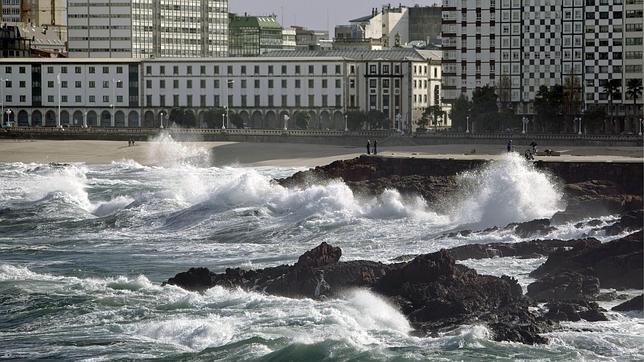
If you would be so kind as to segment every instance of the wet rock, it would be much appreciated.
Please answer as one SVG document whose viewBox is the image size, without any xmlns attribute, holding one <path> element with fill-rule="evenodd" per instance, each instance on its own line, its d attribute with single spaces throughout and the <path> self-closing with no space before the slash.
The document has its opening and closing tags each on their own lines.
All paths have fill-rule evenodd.
<svg viewBox="0 0 644 362">
<path fill-rule="evenodd" d="M 627 232 L 634 232 L 642 229 L 644 222 L 644 210 L 640 209 L 630 211 L 621 215 L 619 220 L 615 223 L 611 225 L 607 226 L 601 229 L 609 236 L 620 234 Z"/>
<path fill-rule="evenodd" d="M 174 277 L 163 283 L 163 285 L 169 284 L 170 285 L 175 285 L 187 290 L 194 291 L 202 291 L 212 287 L 214 285 L 212 277 L 213 273 L 208 270 L 210 269 L 201 267 L 202 268 L 192 268 L 185 272 L 179 273 Z"/>
<path fill-rule="evenodd" d="M 529 311 L 530 301 L 524 296 L 518 283 L 514 278 L 480 275 L 474 270 L 455 263 L 455 259 L 444 250 L 436 253 L 419 255 L 409 262 L 390 264 L 368 261 L 339 262 L 341 250 L 324 243 L 302 255 L 296 264 L 256 270 L 228 269 L 224 273 L 214 274 L 204 268 L 193 269 L 169 279 L 167 283 L 181 286 L 191 290 L 201 290 L 217 285 L 227 287 L 239 287 L 279 296 L 322 299 L 341 295 L 348 288 L 367 288 L 388 297 L 399 306 L 419 333 L 428 334 L 452 329 L 464 324 L 486 322 L 498 340 L 509 340 L 526 343 L 544 343 L 546 339 L 538 335 L 552 330 L 553 324 Z"/>
<path fill-rule="evenodd" d="M 546 256 L 561 248 L 567 249 L 587 247 L 591 245 L 597 246 L 602 245 L 600 241 L 591 237 L 590 239 L 568 240 L 536 240 L 514 243 L 469 244 L 447 249 L 448 253 L 457 260 L 490 258 L 495 257 L 519 257 L 532 258 Z"/>
<path fill-rule="evenodd" d="M 516 224 L 514 231 L 516 235 L 522 238 L 527 238 L 536 235 L 543 235 L 548 233 L 556 229 L 556 228 L 550 226 L 550 219 L 538 219 L 527 222 Z"/>
<path fill-rule="evenodd" d="M 529 274 L 533 277 L 542 277 L 549 274 L 554 275 L 567 271 L 571 271 L 599 278 L 601 288 L 630 289 L 643 289 L 643 278 L 644 270 L 643 237 L 642 230 L 626 237 L 599 245 L 590 244 L 584 247 L 580 247 L 569 250 L 558 250 L 551 254 L 546 262 Z"/>
<path fill-rule="evenodd" d="M 640 311 L 644 310 L 644 295 L 640 295 L 638 296 L 633 298 L 612 308 L 611 309 L 611 310 L 616 311 L 626 312 L 627 311 Z"/>
<path fill-rule="evenodd" d="M 538 302 L 557 301 L 586 300 L 593 300 L 599 293 L 599 282 L 598 278 L 573 272 L 564 272 L 553 275 L 547 275 L 527 286 L 527 296 Z"/>
<path fill-rule="evenodd" d="M 585 320 L 590 322 L 603 321 L 608 321 L 607 317 L 603 313 L 605 310 L 599 307 L 598 303 L 583 301 L 571 301 L 567 302 L 554 302 L 546 304 L 548 311 L 544 316 L 549 319 L 556 321 L 576 321 Z"/>
</svg>

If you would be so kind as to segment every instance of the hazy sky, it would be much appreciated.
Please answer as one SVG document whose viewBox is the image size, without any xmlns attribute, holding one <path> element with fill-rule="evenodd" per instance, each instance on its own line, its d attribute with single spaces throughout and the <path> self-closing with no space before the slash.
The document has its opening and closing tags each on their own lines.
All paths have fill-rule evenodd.
<svg viewBox="0 0 644 362">
<path fill-rule="evenodd" d="M 333 29 L 335 25 L 348 23 L 348 20 L 371 14 L 370 13 L 373 7 L 381 8 L 383 4 L 397 5 L 401 3 L 408 6 L 418 5 L 425 6 L 434 4 L 435 0 L 413 1 L 402 1 L 388 2 L 384 0 L 229 0 L 229 11 L 240 14 L 247 13 L 251 15 L 261 15 L 276 14 L 282 26 L 298 25 L 321 30 L 328 29 L 333 37 Z"/>
</svg>

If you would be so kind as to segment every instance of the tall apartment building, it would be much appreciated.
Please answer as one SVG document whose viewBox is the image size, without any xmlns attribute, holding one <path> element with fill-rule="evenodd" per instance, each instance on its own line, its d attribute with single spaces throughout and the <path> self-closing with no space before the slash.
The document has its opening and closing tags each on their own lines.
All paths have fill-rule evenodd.
<svg viewBox="0 0 644 362">
<path fill-rule="evenodd" d="M 629 80 L 634 79 L 640 79 L 642 85 L 644 82 L 644 0 L 625 0 L 624 7 L 624 22 L 623 29 L 624 39 L 623 48 L 624 52 L 623 61 L 623 75 L 624 85 L 628 84 Z M 638 106 L 633 106 L 633 99 L 628 97 L 625 91 L 623 92 L 625 113 L 633 118 L 641 117 L 644 112 L 644 97 L 640 97 L 638 101 Z M 635 130 L 637 129 L 636 125 L 631 122 L 631 126 L 635 126 Z"/>
<path fill-rule="evenodd" d="M 621 0 L 444 0 L 442 30 L 444 55 L 443 62 L 443 85 L 445 102 L 452 103 L 462 94 L 470 98 L 475 89 L 488 85 L 497 87 L 497 94 L 502 94 L 519 114 L 534 114 L 533 103 L 540 86 L 568 85 L 576 88 L 586 103 L 578 111 L 593 106 L 607 104 L 609 98 L 602 87 L 608 79 L 622 79 L 627 77 L 625 62 L 628 57 L 629 76 L 642 78 L 641 64 L 642 60 L 642 0 L 625 0 L 630 4 L 624 5 Z M 630 33 L 625 30 L 624 20 L 628 18 L 629 25 Z"/>
<path fill-rule="evenodd" d="M 4 23 L 5 22 L 21 22 L 21 12 L 22 0 L 0 0 L 0 14 L 1 16 L 0 21 Z"/>
<path fill-rule="evenodd" d="M 69 57 L 97 57 L 118 58 L 123 57 L 146 58 L 175 57 L 205 57 L 226 56 L 228 49 L 228 0 L 107 0 L 100 2 L 89 0 L 70 0 L 68 4 Z"/>
</svg>

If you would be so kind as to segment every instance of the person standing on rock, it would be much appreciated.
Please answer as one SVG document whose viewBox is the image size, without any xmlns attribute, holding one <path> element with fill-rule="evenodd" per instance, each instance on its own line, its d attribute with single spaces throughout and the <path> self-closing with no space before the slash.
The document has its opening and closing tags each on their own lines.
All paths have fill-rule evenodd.
<svg viewBox="0 0 644 362">
<path fill-rule="evenodd" d="M 374 140 L 373 149 L 373 154 L 376 155 L 377 155 L 377 140 Z"/>
<path fill-rule="evenodd" d="M 371 152 L 371 147 L 370 140 L 367 140 L 367 147 L 366 145 L 367 150 L 367 154 L 369 155 L 371 154 L 370 150 Z"/>
<path fill-rule="evenodd" d="M 508 153 L 512 151 L 512 140 L 510 139 L 507 144 L 507 151 Z"/>
</svg>

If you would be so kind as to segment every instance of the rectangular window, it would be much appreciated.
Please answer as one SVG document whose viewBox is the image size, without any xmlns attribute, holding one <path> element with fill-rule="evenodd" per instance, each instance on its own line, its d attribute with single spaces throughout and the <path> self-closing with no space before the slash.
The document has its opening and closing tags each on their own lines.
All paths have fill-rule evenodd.
<svg viewBox="0 0 644 362">
<path fill-rule="evenodd" d="M 241 106 L 243 107 L 247 107 L 247 96 L 245 95 L 241 95 Z"/>
<path fill-rule="evenodd" d="M 324 65 L 322 67 L 322 74 L 327 74 L 327 67 L 328 66 Z"/>
<path fill-rule="evenodd" d="M 287 81 L 286 79 L 282 79 L 281 82 L 281 88 L 286 89 L 287 87 Z"/>
<path fill-rule="evenodd" d="M 286 107 L 288 106 L 287 101 L 287 97 L 288 99 L 287 95 L 282 95 L 281 98 L 281 105 L 282 107 Z"/>
<path fill-rule="evenodd" d="M 338 108 L 342 106 L 341 99 L 341 95 L 336 95 L 335 98 L 335 107 L 337 107 Z"/>
<path fill-rule="evenodd" d="M 268 74 L 273 74 L 273 68 L 275 68 L 271 65 L 269 66 L 268 67 Z"/>
<path fill-rule="evenodd" d="M 341 74 L 341 65 L 336 65 L 335 68 L 335 74 Z"/>
<path fill-rule="evenodd" d="M 241 82 L 240 87 L 243 89 L 247 88 L 247 81 L 246 79 L 242 79 Z"/>
<path fill-rule="evenodd" d="M 268 95 L 268 107 L 274 107 L 274 96 L 272 95 Z"/>
<path fill-rule="evenodd" d="M 89 81 L 89 88 L 95 88 L 95 81 Z"/>
<path fill-rule="evenodd" d="M 102 86 L 102 88 L 107 89 L 109 88 L 109 83 L 111 82 L 107 81 L 103 81 Z"/>
<path fill-rule="evenodd" d="M 309 79 L 308 82 L 308 88 L 310 89 L 314 88 L 314 81 L 313 79 Z"/>
<path fill-rule="evenodd" d="M 295 88 L 300 88 L 301 86 L 301 81 L 300 79 L 296 79 L 295 82 Z"/>
<path fill-rule="evenodd" d="M 308 73 L 310 74 L 314 74 L 314 67 L 313 65 L 309 65 L 308 68 Z"/>
<path fill-rule="evenodd" d="M 219 66 L 215 65 L 214 68 L 214 74 L 219 74 Z"/>
<path fill-rule="evenodd" d="M 165 89 L 165 84 L 166 86 L 165 80 L 162 79 L 159 81 L 159 85 L 160 89 Z"/>
<path fill-rule="evenodd" d="M 206 73 L 206 66 L 202 65 L 200 67 L 200 73 L 201 75 L 205 75 Z M 205 105 L 205 102 L 204 103 Z"/>
<path fill-rule="evenodd" d="M 309 95 L 308 98 L 308 107 L 315 107 L 315 96 L 313 95 Z"/>
<path fill-rule="evenodd" d="M 94 95 L 90 95 L 89 98 L 89 102 L 91 103 L 95 103 L 95 97 Z M 53 99 L 53 96 L 52 97 Z"/>
<path fill-rule="evenodd" d="M 213 102 L 215 107 L 219 107 L 221 106 L 220 103 L 220 96 L 218 95 L 214 95 L 214 102 Z"/>
<path fill-rule="evenodd" d="M 193 80 L 189 79 L 187 81 L 186 87 L 189 89 L 193 88 L 192 87 L 192 81 Z"/>
<path fill-rule="evenodd" d="M 256 75 L 260 74 L 260 67 L 256 65 L 255 67 L 254 65 L 254 74 L 256 74 Z"/>
<path fill-rule="evenodd" d="M 117 70 L 117 74 L 122 74 L 123 72 L 123 67 L 119 66 L 115 69 Z"/>
<path fill-rule="evenodd" d="M 26 101 L 26 96 L 24 95 L 20 95 L 19 98 L 19 100 L 21 103 L 25 103 Z"/>
<path fill-rule="evenodd" d="M 174 79 L 173 82 L 173 89 L 178 89 L 179 87 L 179 81 L 178 79 Z"/>
<path fill-rule="evenodd" d="M 88 71 L 90 74 L 94 74 L 95 72 L 95 68 L 94 66 L 90 66 L 88 70 Z"/>
<path fill-rule="evenodd" d="M 77 74 L 81 74 L 81 68 L 80 66 L 76 66 L 75 69 L 75 73 Z"/>
<path fill-rule="evenodd" d="M 322 82 L 322 88 L 328 88 L 328 81 L 327 79 L 323 79 Z"/>
<path fill-rule="evenodd" d="M 189 75 L 193 74 L 192 73 L 192 66 L 187 66 L 186 68 L 188 76 Z"/>
<path fill-rule="evenodd" d="M 177 66 L 173 66 L 173 75 L 178 75 L 179 73 L 179 67 Z"/>
<path fill-rule="evenodd" d="M 200 95 L 200 107 L 206 107 L 206 96 L 204 95 Z"/>
<path fill-rule="evenodd" d="M 161 75 L 165 75 L 165 66 L 161 65 L 160 68 L 160 73 Z"/>
<path fill-rule="evenodd" d="M 193 101 L 193 96 L 190 94 L 188 94 L 187 97 L 187 107 L 192 107 L 193 104 L 192 99 Z"/>
<path fill-rule="evenodd" d="M 273 79 L 269 79 L 268 82 L 268 88 L 270 89 L 274 88 L 274 81 Z"/>
<path fill-rule="evenodd" d="M 123 101 L 123 96 L 121 95 L 117 95 L 116 98 L 116 102 L 118 103 L 122 103 Z"/>
<path fill-rule="evenodd" d="M 165 95 L 160 95 L 160 100 L 159 104 L 161 107 L 165 107 L 166 105 L 165 99 Z"/>
<path fill-rule="evenodd" d="M 254 98 L 254 103 L 255 107 L 259 107 L 261 106 L 260 97 L 259 95 L 255 95 Z"/>
<path fill-rule="evenodd" d="M 213 87 L 217 89 L 218 87 L 219 89 L 219 85 L 220 83 L 218 79 L 215 79 L 213 82 Z"/>
<path fill-rule="evenodd" d="M 240 69 L 241 74 L 245 75 L 246 73 L 246 66 L 244 65 L 242 65 Z"/>
<path fill-rule="evenodd" d="M 328 107 L 328 96 L 326 95 L 322 95 L 322 107 Z"/>
<path fill-rule="evenodd" d="M 151 89 L 152 87 L 152 80 L 146 80 L 146 87 L 147 89 Z"/>
<path fill-rule="evenodd" d="M 26 81 L 19 81 L 19 87 L 21 88 L 25 88 L 26 86 Z M 78 84 L 77 88 L 80 88 L 80 81 L 78 81 L 77 84 Z"/>
<path fill-rule="evenodd" d="M 205 89 L 206 87 L 206 80 L 204 79 L 200 79 L 200 87 L 201 89 Z"/>
<path fill-rule="evenodd" d="M 105 66 L 102 69 L 102 73 L 105 74 L 109 74 L 109 67 Z"/>
<path fill-rule="evenodd" d="M 152 95 L 146 95 L 146 104 L 148 107 L 152 106 Z"/>
<path fill-rule="evenodd" d="M 341 87 L 341 79 L 336 79 L 335 82 L 335 87 L 336 89 L 340 89 Z"/>
<path fill-rule="evenodd" d="M 255 79 L 254 82 L 254 87 L 255 89 L 259 89 L 260 87 L 260 81 L 259 79 Z"/>
<path fill-rule="evenodd" d="M 233 66 L 229 66 L 231 65 L 227 66 L 227 73 L 230 75 L 234 74 L 233 73 Z"/>
<path fill-rule="evenodd" d="M 301 96 L 299 95 L 295 95 L 295 107 L 300 107 L 301 105 Z"/>
<path fill-rule="evenodd" d="M 75 98 L 75 102 L 78 103 L 82 103 L 82 96 L 78 95 L 76 95 Z"/>
<path fill-rule="evenodd" d="M 68 86 L 68 82 L 66 81 L 61 81 L 61 88 L 67 88 Z M 10 87 L 10 86 L 11 85 L 7 86 Z"/>
<path fill-rule="evenodd" d="M 282 65 L 281 68 L 281 74 L 285 75 L 286 73 L 287 75 L 287 67 L 286 65 Z"/>
<path fill-rule="evenodd" d="M 109 97 L 110 96 L 104 95 L 103 97 L 103 101 L 104 103 L 108 103 L 110 102 Z"/>
<path fill-rule="evenodd" d="M 174 96 L 173 94 L 173 106 L 178 107 L 180 104 L 179 99 L 179 95 L 175 94 Z"/>
<path fill-rule="evenodd" d="M 300 74 L 301 70 L 300 69 L 300 65 L 296 65 L 295 68 L 295 74 Z"/>
</svg>

